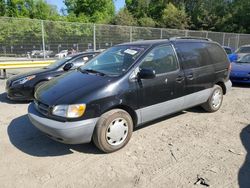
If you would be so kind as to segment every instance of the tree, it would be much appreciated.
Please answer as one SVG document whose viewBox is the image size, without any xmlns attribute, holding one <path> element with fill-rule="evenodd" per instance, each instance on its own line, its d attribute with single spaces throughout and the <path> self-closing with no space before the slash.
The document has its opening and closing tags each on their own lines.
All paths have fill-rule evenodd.
<svg viewBox="0 0 250 188">
<path fill-rule="evenodd" d="M 149 0 L 125 0 L 126 6 L 129 11 L 134 17 L 138 19 L 143 17 L 147 17 L 149 2 Z"/>
<path fill-rule="evenodd" d="M 143 17 L 138 20 L 138 24 L 143 27 L 155 27 L 156 25 L 155 19 L 154 21 L 151 17 Z"/>
<path fill-rule="evenodd" d="M 250 20 L 250 1 L 248 0 L 235 0 L 233 3 L 232 16 L 230 20 L 231 22 L 231 27 L 233 27 L 233 30 L 239 32 L 250 33 L 250 24 L 249 26 Z"/>
<path fill-rule="evenodd" d="M 118 12 L 114 18 L 113 22 L 112 23 L 116 25 L 122 25 L 133 26 L 137 25 L 137 21 L 136 20 L 133 16 L 128 10 L 127 8 L 124 8 L 122 9 Z"/>
<path fill-rule="evenodd" d="M 5 0 L 0 0 L 0 16 L 4 16 L 5 15 L 6 7 Z"/>
<path fill-rule="evenodd" d="M 180 29 L 184 29 L 188 28 L 188 17 L 185 11 L 184 7 L 183 7 L 180 9 L 176 8 L 172 3 L 169 3 L 163 11 L 161 22 L 161 26 L 163 27 L 170 28 Z"/>
<path fill-rule="evenodd" d="M 43 0 L 35 0 L 37 1 L 31 0 L 7 0 L 6 3 L 6 13 L 3 15 L 10 17 L 26 17 L 40 19 L 56 20 L 60 19 L 59 15 L 56 9 L 57 8 L 50 5 Z"/>
<path fill-rule="evenodd" d="M 64 0 L 66 7 L 67 5 L 67 10 L 69 14 L 75 14 L 77 18 L 78 17 L 83 17 L 85 21 L 87 21 L 97 23 L 106 23 L 110 22 L 113 18 L 115 14 L 115 10 L 113 1 L 111 0 L 100 0 L 96 1 L 88 0 Z"/>
<path fill-rule="evenodd" d="M 32 16 L 33 18 L 47 20 L 59 20 L 59 16 L 60 17 L 57 11 L 56 7 L 52 6 L 48 4 L 43 0 L 37 0 L 33 6 L 32 2 L 33 4 L 33 1 L 30 2 L 30 7 L 32 7 L 34 8 L 30 10 L 30 17 Z"/>
</svg>

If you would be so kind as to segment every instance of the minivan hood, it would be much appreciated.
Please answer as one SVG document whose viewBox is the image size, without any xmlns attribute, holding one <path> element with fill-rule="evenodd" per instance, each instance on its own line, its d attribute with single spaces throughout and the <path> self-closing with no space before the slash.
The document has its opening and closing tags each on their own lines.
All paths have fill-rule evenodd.
<svg viewBox="0 0 250 188">
<path fill-rule="evenodd" d="M 91 93 L 95 93 L 96 90 L 104 86 L 106 86 L 107 83 L 111 81 L 111 78 L 106 76 L 102 76 L 95 74 L 81 73 L 83 72 L 77 71 L 72 71 L 64 74 L 50 81 L 43 85 L 36 91 L 35 96 L 36 99 L 41 102 L 51 106 L 59 104 L 73 104 L 81 98 L 85 98 L 83 97 L 86 96 Z"/>
</svg>

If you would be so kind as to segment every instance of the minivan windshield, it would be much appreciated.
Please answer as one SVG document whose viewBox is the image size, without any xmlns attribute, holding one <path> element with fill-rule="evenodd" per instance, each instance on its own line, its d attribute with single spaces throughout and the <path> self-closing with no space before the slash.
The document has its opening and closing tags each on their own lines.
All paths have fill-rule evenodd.
<svg viewBox="0 0 250 188">
<path fill-rule="evenodd" d="M 58 60 L 46 67 L 44 68 L 48 69 L 52 69 L 57 68 L 62 65 L 66 62 L 70 60 L 71 59 L 73 58 L 71 56 L 67 56 L 69 57 L 66 57 L 63 59 Z"/>
<path fill-rule="evenodd" d="M 126 72 L 129 68 L 144 51 L 146 50 L 147 46 L 137 45 L 122 45 L 118 46 L 112 47 L 107 50 L 89 61 L 88 63 L 84 65 L 79 68 L 80 71 L 83 72 L 97 73 L 110 76 L 119 76 Z"/>
</svg>

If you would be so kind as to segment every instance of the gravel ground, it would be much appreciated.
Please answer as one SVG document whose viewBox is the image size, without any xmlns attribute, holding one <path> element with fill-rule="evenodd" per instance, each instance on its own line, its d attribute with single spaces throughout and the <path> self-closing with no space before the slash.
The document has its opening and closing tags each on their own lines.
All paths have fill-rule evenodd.
<svg viewBox="0 0 250 188">
<path fill-rule="evenodd" d="M 48 138 L 31 125 L 27 117 L 27 103 L 14 103 L 6 99 L 5 88 L 5 80 L 0 80 L 0 180 L 0 187 L 57 187 L 143 187 L 205 187 L 202 183 L 215 187 L 229 188 L 239 187 L 246 188 L 250 187 L 250 87 L 244 86 L 233 87 L 232 91 L 224 97 L 223 105 L 217 113 L 205 113 L 199 106 L 155 121 L 142 126 L 134 132 L 132 138 L 126 147 L 117 152 L 109 154 L 102 154 L 93 144 L 75 145 L 67 145 L 56 142 Z"/>
</svg>

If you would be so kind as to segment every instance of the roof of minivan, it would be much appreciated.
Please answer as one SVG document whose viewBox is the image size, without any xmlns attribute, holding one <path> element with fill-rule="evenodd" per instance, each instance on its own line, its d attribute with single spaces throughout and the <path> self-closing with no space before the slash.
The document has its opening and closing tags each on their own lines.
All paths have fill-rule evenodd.
<svg viewBox="0 0 250 188">
<path fill-rule="evenodd" d="M 173 41 L 174 42 L 213 42 L 212 40 L 199 38 L 180 38 L 176 37 L 176 38 L 165 39 L 151 40 L 142 40 L 131 42 L 123 43 L 118 45 L 152 45 L 166 43 Z"/>
<path fill-rule="evenodd" d="M 167 39 L 160 39 L 158 40 L 141 40 L 130 42 L 128 42 L 120 44 L 118 45 L 148 45 L 159 44 L 169 42 L 169 40 Z"/>
</svg>

